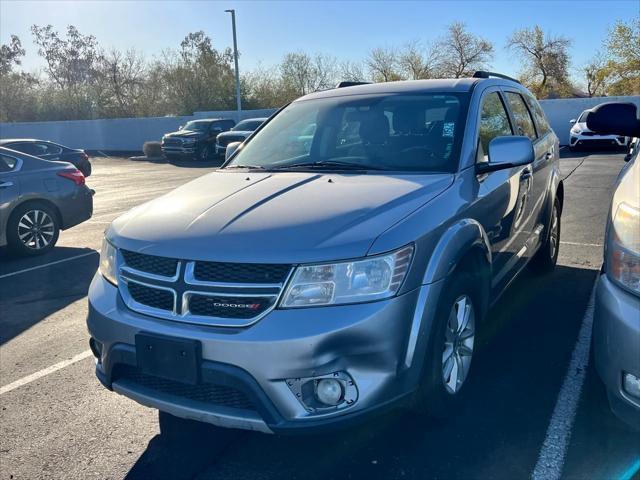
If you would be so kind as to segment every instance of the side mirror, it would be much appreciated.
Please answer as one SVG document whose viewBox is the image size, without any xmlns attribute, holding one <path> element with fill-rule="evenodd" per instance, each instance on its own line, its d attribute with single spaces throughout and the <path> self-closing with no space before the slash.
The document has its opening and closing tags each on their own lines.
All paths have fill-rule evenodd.
<svg viewBox="0 0 640 480">
<path fill-rule="evenodd" d="M 502 136 L 494 138 L 489 144 L 488 151 L 489 162 L 476 163 L 476 173 L 486 173 L 503 169 L 529 164 L 533 162 L 535 157 L 533 145 L 530 139 L 525 136 Z"/>
<path fill-rule="evenodd" d="M 575 124 L 577 120 L 576 119 L 572 119 L 568 122 L 571 124 Z"/>
<path fill-rule="evenodd" d="M 184 127 L 184 125 L 179 125 L 178 130 L 179 131 L 183 129 Z"/>
<path fill-rule="evenodd" d="M 631 103 L 618 103 L 612 102 L 598 105 L 590 113 L 587 119 L 587 127 L 591 130 L 599 134 L 604 134 L 634 137 L 640 136 L 640 121 L 637 116 L 637 108 L 635 104 Z"/>
<path fill-rule="evenodd" d="M 243 143 L 241 142 L 232 142 L 227 145 L 225 153 L 225 161 L 229 159 L 241 145 Z"/>
</svg>

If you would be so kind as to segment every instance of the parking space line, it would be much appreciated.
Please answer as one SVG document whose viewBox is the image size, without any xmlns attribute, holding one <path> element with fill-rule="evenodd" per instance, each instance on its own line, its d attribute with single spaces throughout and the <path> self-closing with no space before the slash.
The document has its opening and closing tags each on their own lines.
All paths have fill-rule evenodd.
<svg viewBox="0 0 640 480">
<path fill-rule="evenodd" d="M 63 259 L 32 267 L 1 275 L 0 274 L 0 279 L 2 279 L 25 273 L 50 266 L 66 262 L 85 257 L 91 255 L 100 254 L 96 251 L 92 251 L 86 253 Z"/>
<path fill-rule="evenodd" d="M 51 373 L 55 372 L 75 363 L 91 356 L 93 356 L 91 350 L 87 350 L 79 354 L 78 354 L 71 358 L 58 363 L 22 378 L 0 388 L 0 395 L 7 393 L 15 389 L 30 383 Z"/>
<path fill-rule="evenodd" d="M 572 355 L 571 360 L 561 387 L 539 456 L 531 477 L 534 480 L 551 480 L 560 479 L 572 431 L 579 400 L 586 375 L 589 358 L 593 319 L 595 295 L 595 283 L 594 285 L 587 306 Z"/>
<path fill-rule="evenodd" d="M 603 244 L 582 243 L 577 242 L 561 241 L 560 244 L 579 246 L 596 247 L 603 247 Z"/>
</svg>

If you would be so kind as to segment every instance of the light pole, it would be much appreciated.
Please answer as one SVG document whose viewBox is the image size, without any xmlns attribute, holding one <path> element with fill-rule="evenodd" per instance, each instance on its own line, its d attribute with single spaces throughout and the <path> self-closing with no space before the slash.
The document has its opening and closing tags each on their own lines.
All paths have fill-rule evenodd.
<svg viewBox="0 0 640 480">
<path fill-rule="evenodd" d="M 240 120 L 241 104 L 240 83 L 240 79 L 238 63 L 238 59 L 237 40 L 236 32 L 235 9 L 224 10 L 225 12 L 231 13 L 232 23 L 233 38 L 234 52 L 235 74 L 236 88 L 236 94 L 238 117 L 238 121 Z"/>
</svg>

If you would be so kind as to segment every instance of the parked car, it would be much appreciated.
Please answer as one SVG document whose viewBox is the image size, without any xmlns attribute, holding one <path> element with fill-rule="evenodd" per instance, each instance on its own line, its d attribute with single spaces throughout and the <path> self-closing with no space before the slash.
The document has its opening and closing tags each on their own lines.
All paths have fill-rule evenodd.
<svg viewBox="0 0 640 480">
<path fill-rule="evenodd" d="M 92 167 L 88 156 L 84 150 L 71 148 L 49 141 L 33 139 L 4 139 L 0 141 L 0 146 L 40 158 L 45 160 L 69 162 L 82 172 L 85 177 L 89 177 L 92 171 Z"/>
<path fill-rule="evenodd" d="M 265 122 L 268 118 L 253 118 L 251 119 L 246 119 L 241 121 L 229 131 L 218 135 L 216 142 L 216 154 L 224 157 L 225 155 L 227 144 L 235 142 L 242 142 L 247 138 Z"/>
<path fill-rule="evenodd" d="M 597 281 L 594 316 L 593 339 L 595 366 L 606 388 L 609 402 L 614 413 L 636 429 L 640 429 L 640 154 L 637 147 L 617 180 L 607 223 L 603 266 Z M 632 104 L 609 104 L 598 106 L 588 121 L 590 129 L 607 134 L 617 134 L 639 137 L 640 133 L 640 122 L 637 118 L 636 106 Z"/>
<path fill-rule="evenodd" d="M 180 127 L 178 131 L 165 134 L 162 138 L 161 147 L 165 157 L 170 158 L 188 157 L 203 161 L 207 160 L 215 153 L 216 143 L 216 138 L 220 133 L 225 132 L 232 128 L 236 123 L 230 119 L 202 119 L 187 122 L 185 125 Z"/>
<path fill-rule="evenodd" d="M 13 252 L 22 255 L 35 255 L 45 253 L 53 248 L 57 242 L 60 230 L 68 229 L 91 218 L 93 209 L 93 191 L 86 187 L 84 174 L 69 163 L 47 161 L 0 146 L 0 247 L 8 245 Z"/>
<path fill-rule="evenodd" d="M 583 147 L 614 147 L 622 149 L 627 149 L 632 138 L 622 135 L 608 135 L 600 134 L 589 129 L 587 125 L 587 117 L 592 110 L 584 110 L 578 118 L 570 120 L 572 126 L 570 130 L 570 140 L 569 149 L 573 151 Z"/>
<path fill-rule="evenodd" d="M 97 376 L 106 387 L 160 411 L 160 429 L 170 437 L 196 420 L 221 426 L 271 432 L 315 431 L 375 416 L 380 410 L 408 402 L 418 413 L 439 416 L 456 413 L 466 394 L 477 332 L 484 326 L 488 310 L 527 264 L 540 271 L 552 271 L 557 260 L 564 192 L 559 170 L 559 143 L 535 97 L 515 80 L 479 71 L 474 78 L 393 82 L 337 88 L 308 95 L 283 108 L 237 149 L 223 167 L 117 218 L 106 231 L 99 271 L 90 285 L 88 323 Z M 300 154 L 299 142 L 309 147 Z"/>
</svg>

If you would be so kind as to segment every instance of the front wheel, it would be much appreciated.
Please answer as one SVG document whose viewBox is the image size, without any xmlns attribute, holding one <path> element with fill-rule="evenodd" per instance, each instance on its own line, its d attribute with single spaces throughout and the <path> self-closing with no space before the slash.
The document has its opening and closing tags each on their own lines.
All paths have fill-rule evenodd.
<svg viewBox="0 0 640 480">
<path fill-rule="evenodd" d="M 476 331 L 479 321 L 477 281 L 470 275 L 462 273 L 454 276 L 444 287 L 428 347 L 420 385 L 415 398 L 414 408 L 417 413 L 437 418 L 450 417 L 458 408 L 465 390 L 466 382 L 469 376 L 474 350 Z"/>
<path fill-rule="evenodd" d="M 209 159 L 211 151 L 211 146 L 207 144 L 206 144 L 201 147 L 196 156 L 199 161 L 206 161 Z"/>
<path fill-rule="evenodd" d="M 558 259 L 561 229 L 561 224 L 560 203 L 556 197 L 553 207 L 548 227 L 546 229 L 546 237 L 539 249 L 531 260 L 530 265 L 533 270 L 539 272 L 549 272 L 554 269 Z"/>
</svg>

